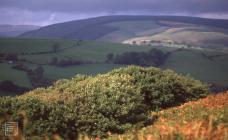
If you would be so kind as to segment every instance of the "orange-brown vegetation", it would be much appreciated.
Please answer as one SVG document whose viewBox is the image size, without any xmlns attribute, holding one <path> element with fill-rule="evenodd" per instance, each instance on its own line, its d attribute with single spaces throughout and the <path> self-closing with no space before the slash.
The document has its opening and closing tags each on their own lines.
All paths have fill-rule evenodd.
<svg viewBox="0 0 228 140">
<path fill-rule="evenodd" d="M 211 95 L 206 98 L 195 101 L 189 102 L 177 107 L 171 108 L 158 112 L 153 112 L 152 115 L 157 115 L 158 119 L 155 123 L 147 127 L 140 130 L 135 130 L 126 134 L 122 135 L 116 136 L 111 137 L 110 140 L 118 139 L 121 140 L 133 139 L 142 140 L 228 140 L 228 91 L 217 95 Z"/>
</svg>

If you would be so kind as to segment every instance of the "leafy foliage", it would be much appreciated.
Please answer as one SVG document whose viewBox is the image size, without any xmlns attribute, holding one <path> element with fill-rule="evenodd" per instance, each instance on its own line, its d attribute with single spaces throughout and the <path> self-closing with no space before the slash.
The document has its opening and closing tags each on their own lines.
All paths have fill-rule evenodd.
<svg viewBox="0 0 228 140">
<path fill-rule="evenodd" d="M 160 66 L 164 64 L 166 60 L 169 55 L 169 53 L 164 53 L 163 51 L 153 48 L 155 49 L 152 49 L 148 52 L 126 52 L 120 55 L 117 55 L 114 60 L 114 63 L 119 64 L 133 65 L 146 66 Z M 109 58 L 106 59 L 109 60 Z"/>
<path fill-rule="evenodd" d="M 157 112 L 152 112 L 151 115 L 158 115 L 158 118 L 154 124 L 146 127 L 140 130 L 132 131 L 123 135 L 118 135 L 120 136 L 115 135 L 109 138 L 109 140 L 133 139 L 140 139 L 144 140 L 148 139 L 159 140 L 172 140 L 176 139 L 187 140 L 200 140 L 204 139 L 211 140 L 215 139 L 222 140 L 228 139 L 228 134 L 227 136 L 228 128 L 228 101 L 227 103 L 228 97 L 228 92 L 222 93 L 215 95 L 211 95 L 206 98 L 195 101 L 189 102 L 180 106 L 164 110 Z"/>
<path fill-rule="evenodd" d="M 156 68 L 145 68 L 133 66 L 128 66 L 130 67 L 117 69 L 105 74 L 94 76 L 77 75 L 70 80 L 62 80 L 58 81 L 52 86 L 46 89 L 40 88 L 18 97 L 12 98 L 7 102 L 2 98 L 0 98 L 0 110 L 14 116 L 12 119 L 24 122 L 23 118 L 27 118 L 29 123 L 24 126 L 24 135 L 28 136 L 35 135 L 41 136 L 44 135 L 51 135 L 57 133 L 66 138 L 76 137 L 78 133 L 85 133 L 91 136 L 95 136 L 106 137 L 109 132 L 114 133 L 122 133 L 136 126 L 136 124 L 144 124 L 155 117 L 153 115 L 151 119 L 150 112 L 164 108 L 173 106 L 192 100 L 198 99 L 206 96 L 208 92 L 207 90 L 207 86 L 198 81 L 194 80 L 189 77 L 185 77 L 177 74 L 169 70 L 163 71 Z M 24 117 L 20 117 L 21 112 L 25 112 Z M 9 113 L 9 108 L 11 108 Z"/>
</svg>

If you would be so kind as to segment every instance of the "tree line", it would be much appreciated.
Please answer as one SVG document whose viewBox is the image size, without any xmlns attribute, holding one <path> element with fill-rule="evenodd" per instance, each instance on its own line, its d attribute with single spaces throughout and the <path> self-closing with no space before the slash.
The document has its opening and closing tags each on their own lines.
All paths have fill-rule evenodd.
<svg viewBox="0 0 228 140">
<path fill-rule="evenodd" d="M 112 53 L 107 54 L 106 62 L 111 63 L 119 64 L 130 65 L 147 66 L 153 66 L 158 67 L 164 64 L 166 60 L 170 54 L 170 52 L 167 52 L 167 53 L 155 48 L 147 52 L 125 52 L 121 54 L 116 55 L 116 56 Z"/>
</svg>

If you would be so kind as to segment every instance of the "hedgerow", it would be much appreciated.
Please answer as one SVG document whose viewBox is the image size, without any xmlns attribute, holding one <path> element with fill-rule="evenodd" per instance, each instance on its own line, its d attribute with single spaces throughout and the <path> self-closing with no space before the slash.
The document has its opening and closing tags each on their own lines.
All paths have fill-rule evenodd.
<svg viewBox="0 0 228 140">
<path fill-rule="evenodd" d="M 200 82 L 189 77 L 179 75 L 172 71 L 168 70 L 164 71 L 154 67 L 146 68 L 132 66 L 128 66 L 130 67 L 117 69 L 105 74 L 101 74 L 94 76 L 77 75 L 70 80 L 63 80 L 57 81 L 54 85 L 47 88 L 40 88 L 27 93 L 21 96 L 15 97 L 8 97 L 0 98 L 0 110 L 2 114 L 8 114 L 14 117 L 9 118 L 23 123 L 23 135 L 30 136 L 34 135 L 39 136 L 58 134 L 66 138 L 76 137 L 78 133 L 83 133 L 92 136 L 106 137 L 110 131 L 110 133 L 122 133 L 136 126 L 136 124 L 144 124 L 150 120 L 153 120 L 153 115 L 151 119 L 150 112 L 177 105 L 191 100 L 195 100 L 204 97 L 208 94 L 207 86 Z"/>
</svg>

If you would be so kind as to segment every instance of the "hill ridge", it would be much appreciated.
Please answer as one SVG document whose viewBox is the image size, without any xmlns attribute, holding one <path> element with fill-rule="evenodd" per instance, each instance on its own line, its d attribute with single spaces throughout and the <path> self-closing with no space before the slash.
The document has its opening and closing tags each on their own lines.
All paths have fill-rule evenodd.
<svg viewBox="0 0 228 140">
<path fill-rule="evenodd" d="M 143 15 L 139 16 L 134 16 L 120 15 L 118 16 L 105 16 L 86 19 L 69 21 L 70 22 L 56 23 L 58 24 L 49 25 L 34 31 L 27 32 L 23 34 L 22 34 L 18 37 L 26 37 L 30 38 L 34 37 L 39 38 L 61 38 L 74 39 L 95 40 L 111 32 L 113 32 L 117 30 L 118 29 L 110 26 L 106 26 L 106 24 L 115 22 L 124 21 L 138 21 L 147 20 L 156 21 L 163 20 L 172 21 L 195 24 L 211 26 L 221 28 L 228 29 L 228 20 L 218 19 L 211 19 L 195 17 L 177 16 L 147 16 Z"/>
</svg>

